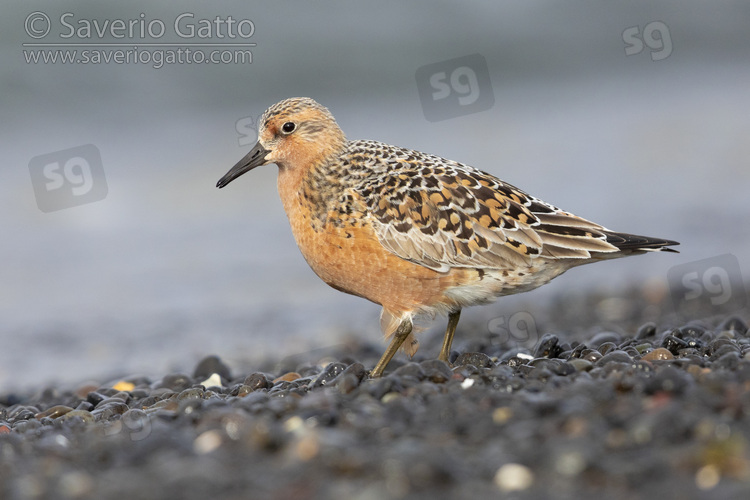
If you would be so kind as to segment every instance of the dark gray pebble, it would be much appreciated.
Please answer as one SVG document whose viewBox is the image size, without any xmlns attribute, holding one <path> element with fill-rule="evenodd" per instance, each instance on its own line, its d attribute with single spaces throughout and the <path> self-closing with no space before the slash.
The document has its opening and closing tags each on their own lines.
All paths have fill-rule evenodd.
<svg viewBox="0 0 750 500">
<path fill-rule="evenodd" d="M 446 362 L 436 359 L 421 361 L 420 365 L 424 373 L 426 378 L 435 383 L 444 383 L 451 379 L 453 375 L 453 373 L 450 367 Z"/>
<path fill-rule="evenodd" d="M 587 343 L 588 347 L 595 349 L 599 349 L 601 345 L 605 343 L 609 343 L 614 344 L 616 347 L 622 340 L 621 336 L 616 333 L 612 332 L 602 332 L 597 334 L 591 339 Z"/>
<path fill-rule="evenodd" d="M 416 380 L 422 380 L 426 378 L 426 375 L 420 364 L 414 362 L 410 362 L 406 364 L 401 366 L 395 370 L 392 374 L 394 377 L 403 378 L 412 378 Z"/>
<path fill-rule="evenodd" d="M 86 399 L 89 403 L 95 406 L 99 404 L 102 401 L 108 397 L 98 392 L 92 391 L 87 394 Z"/>
<path fill-rule="evenodd" d="M 360 382 L 367 376 L 367 372 L 363 364 L 358 362 L 354 362 L 349 364 L 346 369 L 342 372 L 340 376 L 352 375 Z"/>
<path fill-rule="evenodd" d="M 314 388 L 324 386 L 330 383 L 346 370 L 347 366 L 345 364 L 338 362 L 334 362 L 328 364 L 322 372 L 316 377 L 312 383 L 311 388 Z"/>
<path fill-rule="evenodd" d="M 748 325 L 743 319 L 738 316 L 731 316 L 721 323 L 719 329 L 723 331 L 734 331 L 743 336 L 747 335 L 748 329 Z"/>
<path fill-rule="evenodd" d="M 591 349 L 585 349 L 581 354 L 581 358 L 592 363 L 598 362 L 597 361 L 602 358 L 602 354 L 599 351 Z"/>
<path fill-rule="evenodd" d="M 357 376 L 352 373 L 343 373 L 334 380 L 333 385 L 343 394 L 349 394 L 360 385 L 361 381 Z"/>
<path fill-rule="evenodd" d="M 243 383 L 251 388 L 251 390 L 267 389 L 272 386 L 272 381 L 267 378 L 264 374 L 256 372 L 246 377 Z"/>
<path fill-rule="evenodd" d="M 206 379 L 215 373 L 225 380 L 231 380 L 231 372 L 228 366 L 220 360 L 219 356 L 211 355 L 202 359 L 195 368 L 193 374 L 193 378 L 196 380 L 201 381 Z"/>
<path fill-rule="evenodd" d="M 105 421 L 116 415 L 120 415 L 124 413 L 130 409 L 125 403 L 113 402 L 101 407 L 97 407 L 95 410 L 91 411 L 91 413 L 97 421 Z"/>
<path fill-rule="evenodd" d="M 483 353 L 475 353 L 464 353 L 459 356 L 455 361 L 454 365 L 458 366 L 462 366 L 469 365 L 479 368 L 486 368 L 491 367 L 493 363 L 490 357 Z"/>
<path fill-rule="evenodd" d="M 656 334 L 656 324 L 652 322 L 648 322 L 640 326 L 636 334 L 635 338 L 638 340 L 644 340 L 648 338 L 654 337 Z"/>
<path fill-rule="evenodd" d="M 165 376 L 157 386 L 157 388 L 165 388 L 175 392 L 180 392 L 193 386 L 194 382 L 192 378 L 184 374 L 170 374 Z"/>
<path fill-rule="evenodd" d="M 564 349 L 559 344 L 559 339 L 555 334 L 547 334 L 543 335 L 539 342 L 537 349 L 535 351 L 534 357 L 538 358 L 542 357 L 547 358 L 556 358 Z"/>
<path fill-rule="evenodd" d="M 618 347 L 616 343 L 611 341 L 607 341 L 600 344 L 597 348 L 597 350 L 600 354 L 605 355 L 610 352 L 615 350 L 619 348 Z"/>
<path fill-rule="evenodd" d="M 671 352 L 675 355 L 679 355 L 679 350 L 689 348 L 689 344 L 685 340 L 681 339 L 674 335 L 670 334 L 665 335 L 660 346 L 665 348 Z"/>
<path fill-rule="evenodd" d="M 632 364 L 633 360 L 630 355 L 623 351 L 619 350 L 616 350 L 609 352 L 600 358 L 595 364 L 597 366 L 602 366 L 608 363 L 615 362 L 628 364 Z"/>
</svg>

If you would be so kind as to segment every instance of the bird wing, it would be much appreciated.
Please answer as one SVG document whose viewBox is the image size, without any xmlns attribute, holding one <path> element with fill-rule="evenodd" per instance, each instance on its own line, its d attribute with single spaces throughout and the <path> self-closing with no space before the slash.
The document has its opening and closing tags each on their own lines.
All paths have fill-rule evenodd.
<svg viewBox="0 0 750 500">
<path fill-rule="evenodd" d="M 620 251 L 616 245 L 608 241 L 610 232 L 601 226 L 561 210 L 527 194 L 515 187 L 472 167 L 431 155 L 383 145 L 392 149 L 378 160 L 381 168 L 374 168 L 370 181 L 360 183 L 358 193 L 367 205 L 370 221 L 381 244 L 391 252 L 404 259 L 441 272 L 457 267 L 473 267 L 496 269 L 529 265 L 533 259 L 583 259 L 591 257 L 592 253 L 612 253 Z M 377 175 L 377 183 L 371 179 Z"/>
</svg>

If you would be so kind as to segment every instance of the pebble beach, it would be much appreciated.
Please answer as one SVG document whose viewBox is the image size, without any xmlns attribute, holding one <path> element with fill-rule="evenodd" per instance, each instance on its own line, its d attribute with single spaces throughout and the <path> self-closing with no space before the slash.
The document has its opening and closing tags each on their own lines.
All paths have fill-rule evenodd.
<svg viewBox="0 0 750 500">
<path fill-rule="evenodd" d="M 411 360 L 399 354 L 380 379 L 369 379 L 367 372 L 381 355 L 381 344 L 351 341 L 328 352 L 273 360 L 255 367 L 231 368 L 217 356 L 208 355 L 187 373 L 166 373 L 160 378 L 133 376 L 69 387 L 39 387 L 37 391 L 0 393 L 0 498 L 183 498 L 374 499 L 385 498 L 746 498 L 750 488 L 750 339 L 747 315 L 742 312 L 674 323 L 623 321 L 622 334 L 602 328 L 590 338 L 573 340 L 564 331 L 543 333 L 533 347 L 501 345 L 481 336 L 458 339 L 449 364 L 431 358 L 429 343 Z M 581 311 L 580 322 L 590 319 L 586 313 L 603 297 L 584 297 L 576 304 L 564 303 Z M 637 291 L 624 298 L 639 304 Z"/>
</svg>

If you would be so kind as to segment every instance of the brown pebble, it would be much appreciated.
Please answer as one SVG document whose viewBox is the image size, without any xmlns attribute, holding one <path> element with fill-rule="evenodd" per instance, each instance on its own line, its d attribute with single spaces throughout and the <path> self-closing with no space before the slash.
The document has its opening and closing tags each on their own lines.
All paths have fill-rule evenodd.
<svg viewBox="0 0 750 500">
<path fill-rule="evenodd" d="M 296 372 L 289 372 L 285 374 L 280 376 L 273 380 L 274 385 L 275 384 L 281 381 L 284 381 L 291 382 L 300 378 L 302 378 L 300 374 Z"/>
<path fill-rule="evenodd" d="M 644 355 L 641 359 L 647 361 L 669 360 L 674 358 L 674 355 L 667 349 L 662 347 L 658 347 Z"/>
<path fill-rule="evenodd" d="M 77 417 L 87 423 L 94 423 L 95 419 L 92 413 L 88 411 L 84 410 L 73 410 L 62 416 L 61 420 L 69 420 Z"/>
<path fill-rule="evenodd" d="M 179 407 L 179 403 L 175 400 L 171 399 L 164 399 L 166 400 L 161 400 L 148 407 L 144 407 L 143 410 L 147 413 L 152 413 L 161 410 L 176 412 Z"/>
<path fill-rule="evenodd" d="M 73 408 L 63 405 L 55 405 L 44 411 L 38 413 L 34 416 L 37 420 L 41 420 L 42 418 L 47 417 L 55 419 L 64 415 L 73 410 Z"/>
<path fill-rule="evenodd" d="M 254 392 L 254 390 L 251 386 L 243 384 L 239 388 L 237 392 L 237 396 L 240 397 L 244 397 L 253 392 Z"/>
<path fill-rule="evenodd" d="M 99 385 L 94 383 L 88 383 L 76 389 L 74 394 L 80 399 L 86 399 L 87 395 L 91 392 L 95 392 L 99 387 Z"/>
</svg>

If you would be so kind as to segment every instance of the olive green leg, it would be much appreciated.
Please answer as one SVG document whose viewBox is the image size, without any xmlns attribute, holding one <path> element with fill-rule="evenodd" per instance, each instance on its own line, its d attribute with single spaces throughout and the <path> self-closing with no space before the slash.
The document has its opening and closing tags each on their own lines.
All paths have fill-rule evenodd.
<svg viewBox="0 0 750 500">
<path fill-rule="evenodd" d="M 460 317 L 461 309 L 451 313 L 450 313 L 448 318 L 449 320 L 441 351 L 438 359 L 448 363 L 452 344 L 455 332 Z"/>
<path fill-rule="evenodd" d="M 401 323 L 395 333 L 391 342 L 383 355 L 375 367 L 370 373 L 370 378 L 377 378 L 381 376 L 384 370 L 395 354 L 412 331 L 412 323 L 411 319 L 404 319 Z"/>
</svg>

